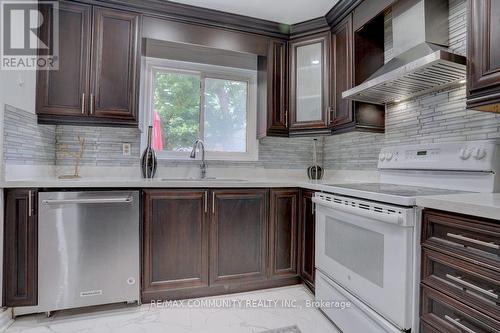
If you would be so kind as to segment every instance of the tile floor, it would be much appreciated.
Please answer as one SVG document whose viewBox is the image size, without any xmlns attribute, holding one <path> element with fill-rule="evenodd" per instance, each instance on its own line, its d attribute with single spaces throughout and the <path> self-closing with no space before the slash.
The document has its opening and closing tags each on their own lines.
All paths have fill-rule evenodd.
<svg viewBox="0 0 500 333">
<path fill-rule="evenodd" d="M 18 317 L 12 326 L 7 329 L 6 333 L 116 333 L 166 333 L 258 333 L 268 330 L 296 325 L 304 333 L 338 333 L 337 329 L 316 309 L 311 307 L 305 307 L 307 301 L 313 299 L 313 295 L 302 285 L 293 286 L 203 299 L 222 301 L 231 301 L 233 305 L 240 301 L 248 307 L 206 308 L 181 307 L 170 304 L 169 308 L 152 308 L 150 304 L 145 304 L 139 307 L 120 305 L 97 307 L 89 311 L 76 310 L 56 312 L 50 319 L 41 314 Z M 254 307 L 256 305 L 269 305 L 274 300 L 279 306 L 270 308 Z M 252 304 L 246 301 L 252 299 Z M 289 300 L 296 300 L 295 304 Z"/>
</svg>

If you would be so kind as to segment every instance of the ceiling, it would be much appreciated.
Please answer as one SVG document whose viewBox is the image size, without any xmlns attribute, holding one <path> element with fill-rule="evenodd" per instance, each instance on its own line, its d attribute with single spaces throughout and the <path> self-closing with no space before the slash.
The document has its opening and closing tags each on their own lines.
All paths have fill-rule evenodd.
<svg viewBox="0 0 500 333">
<path fill-rule="evenodd" d="M 324 15 L 340 0 L 252 0 L 248 1 L 242 0 L 172 0 L 172 1 L 185 4 L 212 9 L 273 21 L 281 23 L 290 24 L 298 23 L 319 17 Z"/>
</svg>

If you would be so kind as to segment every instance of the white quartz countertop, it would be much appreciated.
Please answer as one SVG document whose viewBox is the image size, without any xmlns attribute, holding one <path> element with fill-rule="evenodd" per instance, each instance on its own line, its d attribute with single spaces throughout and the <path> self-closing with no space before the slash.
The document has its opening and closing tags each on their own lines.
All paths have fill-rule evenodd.
<svg viewBox="0 0 500 333">
<path fill-rule="evenodd" d="M 417 205 L 422 207 L 459 213 L 474 216 L 500 220 L 500 193 L 467 193 L 465 194 L 453 194 L 447 195 L 427 196 L 417 197 Z"/>
<path fill-rule="evenodd" d="M 274 188 L 283 187 L 298 187 L 316 190 L 326 190 L 326 184 L 334 184 L 356 182 L 348 179 L 342 179 L 314 181 L 299 179 L 299 180 L 291 178 L 275 179 L 268 178 L 258 179 L 222 178 L 210 179 L 206 180 L 194 179 L 157 178 L 153 179 L 115 178 L 95 178 L 67 179 L 49 178 L 39 179 L 14 180 L 2 182 L 2 188 L 105 188 L 261 188 L 270 187 Z"/>
</svg>

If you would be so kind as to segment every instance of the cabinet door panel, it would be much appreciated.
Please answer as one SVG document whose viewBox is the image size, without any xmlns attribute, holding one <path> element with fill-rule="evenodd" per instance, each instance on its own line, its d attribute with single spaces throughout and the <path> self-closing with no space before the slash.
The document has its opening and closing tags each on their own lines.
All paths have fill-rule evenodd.
<svg viewBox="0 0 500 333">
<path fill-rule="evenodd" d="M 211 284 L 237 283 L 252 280 L 266 279 L 267 239 L 267 190 L 256 189 L 248 190 L 239 190 L 212 190 L 213 201 L 211 239 Z"/>
<path fill-rule="evenodd" d="M 145 195 L 144 254 L 144 283 L 143 290 L 150 291 L 203 286 L 208 286 L 208 225 L 206 221 L 208 203 L 207 202 L 207 192 L 202 190 L 147 190 Z"/>
<path fill-rule="evenodd" d="M 62 1 L 59 5 L 59 70 L 37 71 L 37 114 L 43 114 L 80 116 L 87 114 L 86 101 L 88 97 L 88 89 L 90 58 L 90 28 L 91 6 Z M 42 33 L 47 34 L 52 27 L 48 24 Z"/>
<path fill-rule="evenodd" d="M 36 191 L 25 189 L 16 189 L 12 190 L 6 190 L 5 206 L 4 251 L 3 286 L 3 306 L 31 306 L 37 304 L 38 252 L 38 224 L 36 210 Z"/>
<path fill-rule="evenodd" d="M 286 275 L 297 276 L 297 230 L 298 190 L 288 189 L 271 189 L 270 220 L 270 245 L 271 275 L 280 277 Z"/>
<path fill-rule="evenodd" d="M 468 82 L 470 90 L 482 89 L 494 85 L 498 85 L 500 78 L 500 47 L 498 40 L 500 37 L 500 4 L 498 1 L 484 0 L 474 0 L 470 2 L 471 8 L 471 12 L 469 38 L 471 46 L 469 49 L 469 74 L 473 77 Z"/>
<path fill-rule="evenodd" d="M 290 110 L 290 130 L 317 130 L 328 128 L 329 108 L 329 66 L 330 44 L 330 32 L 308 37 L 290 42 L 290 55 L 291 59 L 290 68 Z"/>
<path fill-rule="evenodd" d="M 91 92 L 93 96 L 91 112 L 93 116 L 136 120 L 136 105 L 137 99 L 136 88 L 138 83 L 139 37 L 140 16 L 137 14 L 104 8 L 94 7 L 94 21 Z"/>
<path fill-rule="evenodd" d="M 269 131 L 280 131 L 286 133 L 288 126 L 288 95 L 287 72 L 288 59 L 287 46 L 286 42 L 280 41 L 271 41 L 270 52 L 268 56 L 271 60 L 270 64 L 271 68 L 267 70 L 270 75 L 268 79 L 271 83 L 269 84 L 270 88 L 268 92 L 270 96 L 269 100 L 268 121 L 270 125 Z"/>
<path fill-rule="evenodd" d="M 333 110 L 332 121 L 332 125 L 337 126 L 344 125 L 353 122 L 353 105 L 352 101 L 342 98 L 342 92 L 352 88 L 353 84 L 353 79 L 352 38 L 352 20 L 350 14 L 345 21 L 339 24 L 332 33 L 332 53 L 331 57 L 332 61 L 332 91 L 331 93 Z"/>
<path fill-rule="evenodd" d="M 500 38 L 500 2 L 489 0 L 471 0 L 469 3 L 469 9 L 467 51 L 467 106 L 473 109 L 487 111 L 500 112 L 500 45 L 498 41 Z"/>
<path fill-rule="evenodd" d="M 315 217 L 312 199 L 314 192 L 307 190 L 302 190 L 300 224 L 300 267 L 300 274 L 305 283 L 312 289 L 314 289 L 315 267 Z"/>
</svg>

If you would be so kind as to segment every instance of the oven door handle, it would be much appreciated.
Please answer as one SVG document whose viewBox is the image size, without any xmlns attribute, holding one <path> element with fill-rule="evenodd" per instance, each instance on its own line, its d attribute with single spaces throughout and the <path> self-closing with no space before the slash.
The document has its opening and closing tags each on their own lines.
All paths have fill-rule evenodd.
<svg viewBox="0 0 500 333">
<path fill-rule="evenodd" d="M 332 209 L 341 211 L 355 215 L 361 216 L 372 219 L 375 219 L 382 222 L 401 225 L 404 219 L 397 213 L 384 213 L 350 206 L 333 202 L 330 202 L 313 197 L 311 200 L 319 206 L 323 206 Z"/>
</svg>

